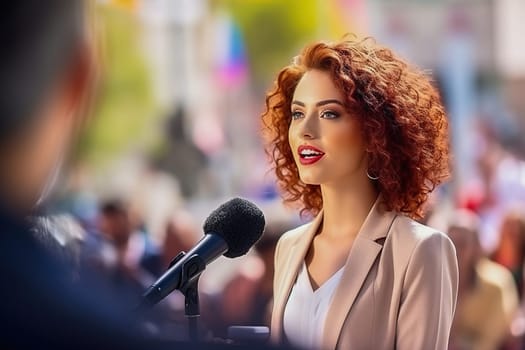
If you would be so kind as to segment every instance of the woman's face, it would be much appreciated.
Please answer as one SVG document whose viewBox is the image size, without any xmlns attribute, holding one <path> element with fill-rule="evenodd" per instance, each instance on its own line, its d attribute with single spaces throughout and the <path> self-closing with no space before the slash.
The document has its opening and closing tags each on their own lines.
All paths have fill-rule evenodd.
<svg viewBox="0 0 525 350">
<path fill-rule="evenodd" d="M 325 184 L 360 183 L 366 178 L 367 163 L 366 156 L 366 145 L 356 115 L 345 108 L 345 99 L 341 91 L 337 88 L 328 72 L 317 70 L 309 70 L 303 76 L 296 87 L 291 105 L 292 119 L 289 129 L 289 143 L 296 162 L 301 180 L 306 184 L 317 185 Z"/>
</svg>

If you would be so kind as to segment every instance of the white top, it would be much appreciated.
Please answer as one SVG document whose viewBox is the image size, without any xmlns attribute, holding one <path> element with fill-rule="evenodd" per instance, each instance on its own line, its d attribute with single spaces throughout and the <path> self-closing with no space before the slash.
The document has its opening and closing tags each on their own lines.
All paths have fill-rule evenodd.
<svg viewBox="0 0 525 350">
<path fill-rule="evenodd" d="M 291 292 L 284 311 L 283 322 L 284 333 L 289 343 L 293 346 L 305 349 L 320 349 L 325 321 L 329 306 L 336 288 L 340 281 L 343 270 L 343 267 L 335 273 L 315 291 L 313 290 L 306 266 L 303 260 L 303 263 Z"/>
</svg>

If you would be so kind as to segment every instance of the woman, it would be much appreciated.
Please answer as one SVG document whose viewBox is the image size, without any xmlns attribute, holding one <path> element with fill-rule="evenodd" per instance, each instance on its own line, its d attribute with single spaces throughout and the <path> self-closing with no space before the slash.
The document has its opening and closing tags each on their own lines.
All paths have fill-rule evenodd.
<svg viewBox="0 0 525 350">
<path fill-rule="evenodd" d="M 278 243 L 275 258 L 274 301 L 272 320 L 272 340 L 305 348 L 342 349 L 446 349 L 456 302 L 458 276 L 455 250 L 450 240 L 443 234 L 413 221 L 422 216 L 422 207 L 430 192 L 448 176 L 447 120 L 438 93 L 422 73 L 410 67 L 389 50 L 369 41 L 344 40 L 335 44 L 315 43 L 306 47 L 293 63 L 280 72 L 274 88 L 268 93 L 263 117 L 270 140 L 269 151 L 286 201 L 299 203 L 304 213 L 316 215 L 313 222 L 285 233 Z"/>
</svg>

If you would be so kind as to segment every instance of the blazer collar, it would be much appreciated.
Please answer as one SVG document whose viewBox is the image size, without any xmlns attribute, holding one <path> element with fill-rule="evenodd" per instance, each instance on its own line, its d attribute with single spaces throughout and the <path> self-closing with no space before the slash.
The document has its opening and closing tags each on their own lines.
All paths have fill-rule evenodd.
<svg viewBox="0 0 525 350">
<path fill-rule="evenodd" d="M 278 344 L 282 342 L 284 334 L 283 329 L 283 321 L 284 311 L 293 285 L 297 277 L 300 266 L 303 262 L 310 245 L 323 219 L 322 210 L 310 224 L 306 225 L 305 228 L 289 246 L 289 251 L 284 253 L 287 257 L 283 262 L 281 268 L 285 269 L 282 280 L 277 288 L 274 289 L 274 312 L 272 315 L 272 332 L 271 336 L 273 341 Z"/>
<path fill-rule="evenodd" d="M 396 214 L 392 212 L 386 212 L 380 208 L 381 195 L 379 195 L 366 218 L 353 244 L 346 262 L 340 282 L 336 290 L 328 312 L 325 324 L 322 348 L 335 349 L 342 326 L 369 271 L 382 247 L 381 239 L 385 238 Z M 286 264 L 291 272 L 286 274 L 280 293 L 275 296 L 277 302 L 283 303 L 283 312 L 300 267 L 303 262 L 311 243 L 323 220 L 323 211 L 321 211 L 291 247 Z M 278 316 L 280 328 L 282 334 L 282 314 Z M 280 338 L 280 333 L 276 338 Z"/>
<path fill-rule="evenodd" d="M 289 272 L 285 274 L 282 286 L 282 288 L 279 288 L 280 293 L 274 296 L 275 298 L 275 302 L 279 301 L 283 304 L 282 312 L 284 310 L 292 288 L 312 241 L 318 230 L 323 219 L 323 213 L 322 210 L 309 225 L 303 233 L 299 235 L 295 242 L 291 246 L 285 265 Z M 281 323 L 283 314 L 278 317 L 278 322 Z M 282 330 L 282 326 L 278 328 Z"/>
<path fill-rule="evenodd" d="M 344 323 L 369 272 L 381 250 L 385 239 L 397 213 L 384 211 L 380 206 L 381 196 L 379 196 L 370 211 L 353 243 L 343 270 L 343 274 L 334 295 L 328 311 L 324 327 L 322 346 L 323 349 L 335 349 Z"/>
</svg>

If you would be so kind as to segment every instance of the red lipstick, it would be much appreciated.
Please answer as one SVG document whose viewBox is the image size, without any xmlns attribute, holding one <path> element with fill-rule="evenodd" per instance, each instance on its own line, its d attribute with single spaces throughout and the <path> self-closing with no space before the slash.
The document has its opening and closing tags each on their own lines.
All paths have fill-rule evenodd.
<svg viewBox="0 0 525 350">
<path fill-rule="evenodd" d="M 302 145 L 300 146 L 299 146 L 297 151 L 299 156 L 299 160 L 302 165 L 308 165 L 313 164 L 320 160 L 324 155 L 324 152 L 312 146 L 306 145 Z"/>
</svg>

